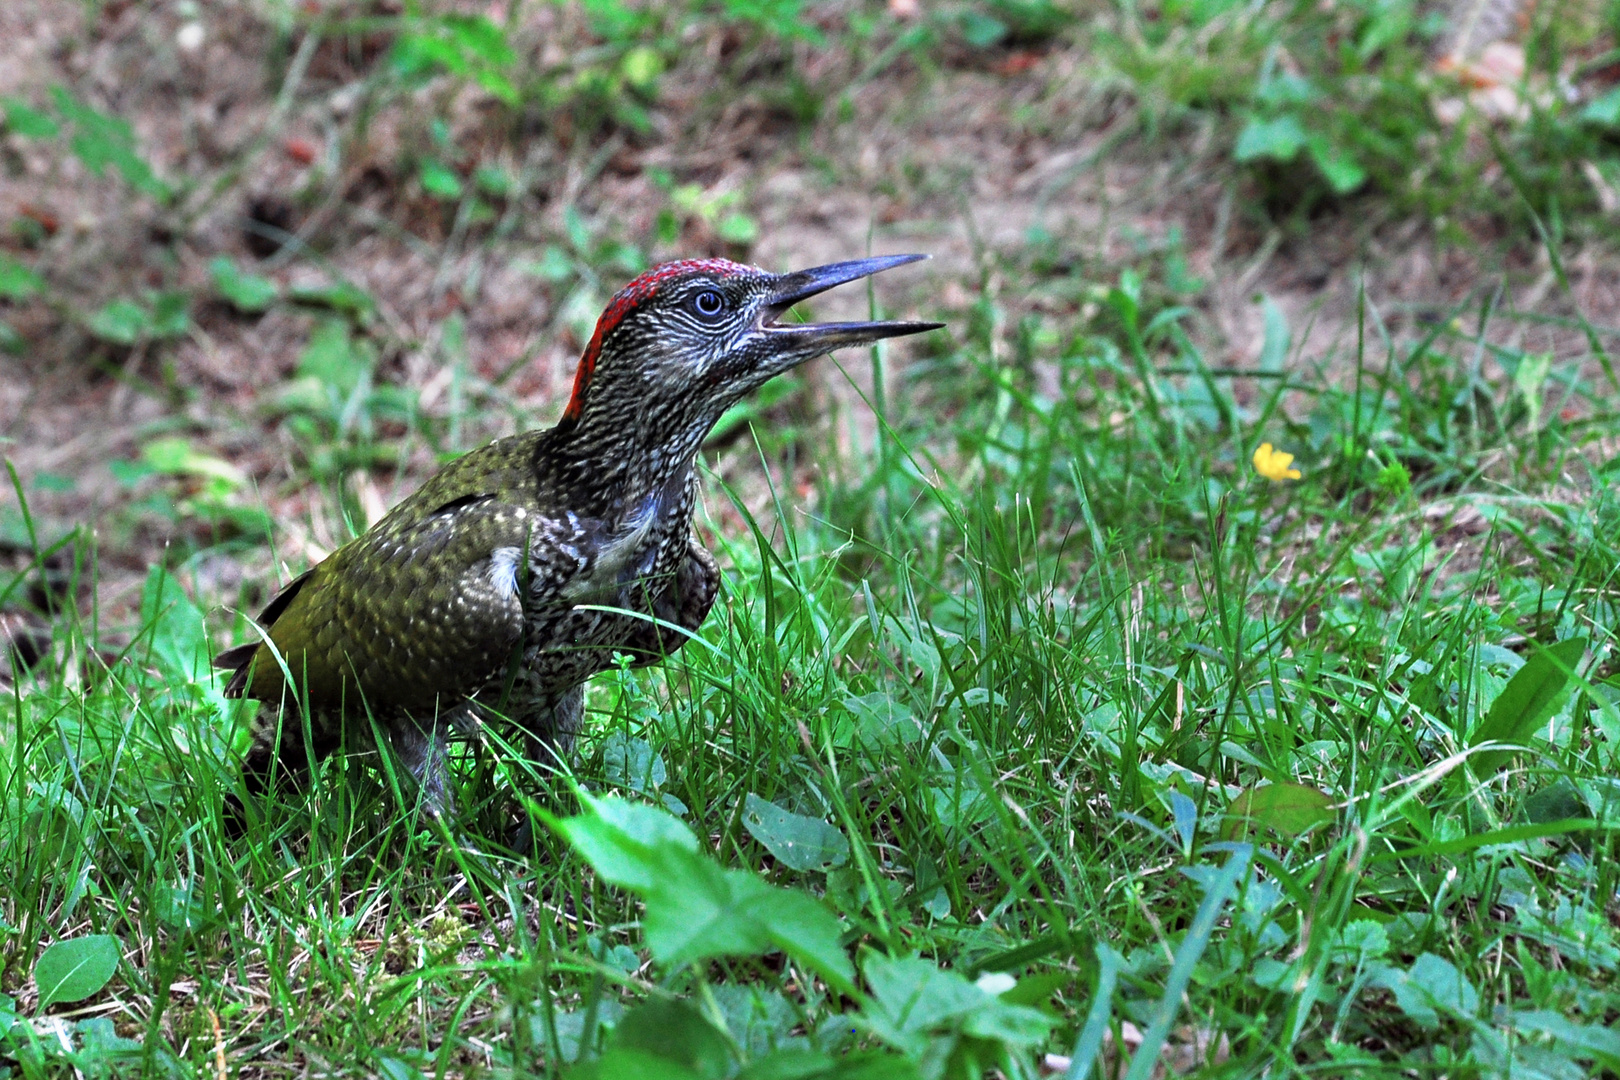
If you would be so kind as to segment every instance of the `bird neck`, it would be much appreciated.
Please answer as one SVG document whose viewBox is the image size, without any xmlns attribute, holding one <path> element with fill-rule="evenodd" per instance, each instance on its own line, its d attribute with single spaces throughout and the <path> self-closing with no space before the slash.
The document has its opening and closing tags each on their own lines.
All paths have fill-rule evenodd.
<svg viewBox="0 0 1620 1080">
<path fill-rule="evenodd" d="M 652 438 L 644 425 L 630 424 L 611 432 L 586 422 L 572 427 L 561 425 L 543 433 L 536 463 L 544 484 L 546 472 L 564 492 L 569 506 L 584 515 L 612 520 L 634 515 L 651 500 L 664 500 L 669 492 L 683 490 L 693 471 L 695 455 L 703 432 L 692 438 Z"/>
</svg>

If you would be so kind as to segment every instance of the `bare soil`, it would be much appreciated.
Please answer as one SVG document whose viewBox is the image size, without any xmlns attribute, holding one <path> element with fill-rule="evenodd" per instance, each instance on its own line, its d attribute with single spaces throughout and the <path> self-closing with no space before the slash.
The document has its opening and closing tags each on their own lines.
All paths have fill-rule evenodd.
<svg viewBox="0 0 1620 1080">
<path fill-rule="evenodd" d="M 341 543 L 345 529 L 295 466 L 295 449 L 261 404 L 288 377 L 320 313 L 284 304 L 249 318 L 212 299 L 208 262 L 221 254 L 288 287 L 349 280 L 376 298 L 381 377 L 418 390 L 424 412 L 445 415 L 454 363 L 443 329 L 454 315 L 464 320 L 466 370 L 492 383 L 510 370 L 501 401 L 466 418 L 465 445 L 558 415 L 581 343 L 556 290 L 527 269 L 576 211 L 600 238 L 636 242 L 654 259 L 724 253 L 778 269 L 878 252 L 922 250 L 934 260 L 882 278 L 876 293 L 896 316 L 945 318 L 959 336 L 981 294 L 994 302 L 1004 335 L 1029 311 L 1068 321 L 1088 316 L 1086 292 L 1030 271 L 1033 236 L 1095 287 L 1179 235 L 1190 270 L 1209 284 L 1195 299 L 1194 334 L 1213 366 L 1250 367 L 1261 349 L 1264 294 L 1289 316 L 1298 368 L 1345 371 L 1355 355 L 1359 296 L 1366 295 L 1366 334 L 1402 338 L 1484 295 L 1510 310 L 1620 325 L 1620 261 L 1595 244 L 1568 253 L 1566 293 L 1533 236 L 1481 234 L 1443 246 L 1427 222 L 1388 217 L 1374 200 L 1350 200 L 1302 226 L 1271 224 L 1199 129 L 1149 139 L 1136 133 L 1133 105 L 1095 81 L 1094 60 L 1075 46 L 1007 51 L 924 70 L 903 59 L 862 83 L 847 53 L 798 45 L 743 62 L 725 32 L 697 35 L 680 67 L 665 76 L 648 130 L 588 130 L 569 112 L 512 118 L 477 88 L 440 79 L 402 98 L 373 95 L 388 38 L 356 29 L 313 46 L 260 5 L 13 0 L 0 6 L 0 94 L 40 103 L 60 83 L 97 108 L 127 118 L 159 175 L 187 188 L 175 207 L 161 208 L 111 175 L 96 177 L 57 147 L 8 135 L 0 144 L 0 247 L 38 266 L 50 284 L 44 297 L 0 311 L 28 343 L 22 355 L 0 354 L 0 425 L 5 451 L 47 536 L 83 523 L 97 530 L 105 603 L 119 603 L 182 527 L 130 508 L 142 492 L 116 483 L 110 463 L 137 458 L 150 437 L 177 431 L 244 470 L 278 523 L 275 559 L 217 567 L 210 584 L 226 599 L 240 580 L 272 578 Z M 489 223 L 469 228 L 418 185 L 409 162 L 426 147 L 431 116 L 448 115 L 451 140 L 464 154 L 508 167 L 527 187 Z M 115 348 L 90 337 L 81 320 L 109 299 L 176 287 L 192 291 L 194 330 L 175 344 Z M 658 178 L 699 185 L 710 201 L 729 195 L 759 223 L 758 242 L 744 249 L 722 242 L 702 215 L 689 216 L 673 244 L 651 241 L 668 200 Z M 589 36 L 575 11 L 531 5 L 513 39 L 538 66 L 561 63 Z M 401 468 L 359 477 L 360 501 L 371 518 L 434 467 L 434 454 L 419 446 Z M 810 376 L 812 399 L 859 417 L 860 364 L 819 363 Z M 1588 353 L 1578 330 L 1513 321 L 1507 343 L 1568 358 Z M 770 93 L 787 64 L 822 96 L 819 119 L 797 120 Z M 865 309 L 860 289 L 818 301 L 818 316 Z M 194 50 L 179 43 L 190 10 L 206 32 Z M 267 223 L 297 235 L 299 243 L 277 249 L 259 227 Z M 889 369 L 899 388 L 912 345 L 899 343 Z M 844 438 L 870 437 L 869 419 Z"/>
</svg>

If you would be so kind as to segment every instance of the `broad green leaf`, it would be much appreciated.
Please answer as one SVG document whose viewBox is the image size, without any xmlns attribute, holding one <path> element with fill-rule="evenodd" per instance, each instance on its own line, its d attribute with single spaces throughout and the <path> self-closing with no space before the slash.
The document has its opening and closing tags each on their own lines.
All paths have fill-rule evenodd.
<svg viewBox="0 0 1620 1080">
<path fill-rule="evenodd" d="M 1434 954 L 1425 952 L 1406 971 L 1380 966 L 1375 970 L 1373 982 L 1391 991 L 1400 1010 L 1421 1027 L 1432 1030 L 1438 1027 L 1441 1013 L 1461 1019 L 1473 1019 L 1477 1013 L 1479 1004 L 1478 993 L 1464 974 L 1449 961 Z"/>
<path fill-rule="evenodd" d="M 628 85 L 639 91 L 651 90 L 664 69 L 663 59 L 656 49 L 643 45 L 630 49 L 620 63 L 620 71 Z"/>
<path fill-rule="evenodd" d="M 112 1020 L 107 1017 L 92 1017 L 77 1022 L 74 1026 L 80 1047 L 73 1060 L 85 1076 L 118 1076 L 113 1070 L 117 1063 L 131 1063 L 143 1051 L 140 1041 L 119 1036 Z"/>
<path fill-rule="evenodd" d="M 495 198 L 507 198 L 519 193 L 519 179 L 501 167 L 482 165 L 475 170 L 473 179 L 479 190 L 485 194 Z"/>
<path fill-rule="evenodd" d="M 951 913 L 951 893 L 940 879 L 940 871 L 933 870 L 933 877 L 923 881 L 923 873 L 917 874 L 917 902 L 924 912 L 937 918 L 948 918 Z M 933 860 L 926 863 L 919 859 L 916 864 L 920 866 L 926 865 L 933 869 Z"/>
<path fill-rule="evenodd" d="M 1592 101 L 1583 108 L 1580 114 L 1581 120 L 1606 126 L 1620 126 L 1620 86 L 1616 86 Z"/>
<path fill-rule="evenodd" d="M 244 272 L 228 257 L 220 256 L 210 262 L 210 270 L 216 290 L 228 302 L 239 311 L 250 314 L 264 312 L 279 296 L 279 290 L 273 282 L 262 276 Z"/>
<path fill-rule="evenodd" d="M 1485 717 L 1473 732 L 1468 745 L 1472 747 L 1487 742 L 1523 743 L 1529 740 L 1552 712 L 1559 696 L 1586 650 L 1586 638 L 1571 638 L 1537 650 L 1513 676 L 1492 704 Z M 1487 751 L 1475 755 L 1470 759 L 1478 775 L 1485 776 L 1504 768 L 1513 757 L 1513 751 Z"/>
<path fill-rule="evenodd" d="M 1334 958 L 1345 963 L 1357 963 L 1380 958 L 1388 952 L 1389 946 L 1388 934 L 1384 927 L 1376 921 L 1363 919 L 1350 922 L 1340 931 L 1334 946 Z"/>
<path fill-rule="evenodd" d="M 155 338 L 178 338 L 189 332 L 192 324 L 189 316 L 190 296 L 184 291 L 172 290 L 158 293 L 152 299 L 151 329 Z"/>
<path fill-rule="evenodd" d="M 1056 993 L 1074 985 L 1077 977 L 1072 973 L 1060 971 L 1050 971 L 1043 974 L 1028 975 L 1018 979 L 1011 988 L 1003 990 L 996 996 L 1004 1003 L 1028 1006 L 1038 1009 L 1048 1004 Z"/>
<path fill-rule="evenodd" d="M 1264 158 L 1281 162 L 1291 161 L 1306 142 L 1306 133 L 1296 118 L 1291 115 L 1285 114 L 1271 119 L 1252 118 L 1240 134 L 1234 148 L 1234 158 L 1241 162 Z"/>
<path fill-rule="evenodd" d="M 1347 195 L 1361 186 L 1366 180 L 1366 172 L 1343 147 L 1336 145 L 1326 137 L 1314 134 L 1307 139 L 1310 157 L 1336 194 Z"/>
<path fill-rule="evenodd" d="M 222 459 L 198 450 L 186 438 L 171 436 L 154 440 L 143 447 L 142 460 L 152 471 L 170 475 L 193 475 L 222 481 L 234 488 L 246 483 L 246 475 L 234 465 Z"/>
<path fill-rule="evenodd" d="M 391 60 L 396 70 L 407 79 L 422 78 L 432 74 L 435 68 L 443 68 L 457 74 L 465 74 L 467 65 L 450 43 L 419 32 L 409 32 L 401 35 L 397 40 L 391 55 Z"/>
<path fill-rule="evenodd" d="M 1295 837 L 1311 829 L 1330 825 L 1336 817 L 1331 796 L 1304 784 L 1285 782 L 1249 788 L 1232 800 L 1223 819 L 1221 834 L 1223 839 L 1232 840 L 1248 836 L 1259 826 L 1284 836 Z"/>
<path fill-rule="evenodd" d="M 205 901 L 196 885 L 181 887 L 157 884 L 153 896 L 153 909 L 160 922 L 171 931 L 196 931 L 215 922 L 219 912 Z"/>
<path fill-rule="evenodd" d="M 91 333 L 102 340 L 118 345 L 133 346 L 152 330 L 152 323 L 148 312 L 133 301 L 126 299 L 117 299 L 109 303 L 88 317 L 86 324 Z"/>
<path fill-rule="evenodd" d="M 792 813 L 750 792 L 745 800 L 742 822 L 747 831 L 781 863 L 796 871 L 822 871 L 842 865 L 849 859 L 849 843 L 838 828 L 819 819 Z"/>
<path fill-rule="evenodd" d="M 0 253 L 0 298 L 12 300 L 25 300 L 41 292 L 44 287 L 44 279 L 30 268 L 10 256 Z"/>
<path fill-rule="evenodd" d="M 667 768 L 662 758 L 645 739 L 633 738 L 615 731 L 604 740 L 603 755 L 603 766 L 605 778 L 614 785 L 648 795 L 652 789 L 662 787 L 667 779 Z"/>
<path fill-rule="evenodd" d="M 101 113 L 81 103 L 65 87 L 57 86 L 52 89 L 58 113 L 73 125 L 73 135 L 70 144 L 75 155 L 97 176 L 103 175 L 108 165 L 114 166 L 132 187 L 157 198 L 166 198 L 171 192 L 137 153 L 135 135 L 129 123 L 121 118 Z"/>
<path fill-rule="evenodd" d="M 471 78 L 491 94 L 510 104 L 516 104 L 521 97 L 516 87 L 502 71 L 514 62 L 515 55 L 501 27 L 485 16 L 447 14 L 415 20 L 409 33 L 402 34 L 394 46 L 392 60 L 397 70 L 408 78 L 423 78 L 438 68 L 458 76 Z"/>
<path fill-rule="evenodd" d="M 727 955 L 762 955 L 782 950 L 814 969 L 840 988 L 852 986 L 853 970 L 841 944 L 842 926 L 820 902 L 805 893 L 771 886 L 749 871 L 722 869 L 709 860 L 691 856 L 680 881 L 669 880 L 667 887 L 648 895 L 644 927 L 648 946 L 665 962 L 680 963 Z"/>
<path fill-rule="evenodd" d="M 998 1001 L 991 1006 L 975 1010 L 964 1020 L 963 1031 L 969 1035 L 998 1041 L 1010 1046 L 1032 1046 L 1044 1041 L 1054 1025 L 1052 1019 L 1036 1009 Z"/>
<path fill-rule="evenodd" d="M 348 316 L 363 324 L 369 321 L 375 312 L 375 301 L 363 290 L 345 281 L 341 281 L 330 285 L 320 286 L 296 286 L 289 290 L 289 298 L 297 303 L 330 309 Z"/>
<path fill-rule="evenodd" d="M 757 917 L 757 909 L 772 889 L 750 872 L 724 869 L 709 860 L 691 858 L 681 869 L 680 888 L 668 887 L 647 895 L 647 906 L 643 924 L 648 946 L 663 962 L 676 964 L 729 955 L 762 955 L 776 950 Z"/>
<path fill-rule="evenodd" d="M 1272 107 L 1309 105 L 1319 97 L 1320 93 L 1310 79 L 1297 74 L 1279 73 L 1265 80 L 1256 90 L 1254 99 Z"/>
<path fill-rule="evenodd" d="M 571 204 L 564 212 L 564 227 L 569 241 L 576 252 L 583 254 L 589 251 L 592 246 L 592 237 L 591 228 L 577 208 Z"/>
<path fill-rule="evenodd" d="M 574 261 L 563 247 L 554 244 L 545 246 L 539 259 L 516 264 L 516 268 L 523 273 L 532 274 L 546 281 L 554 284 L 564 282 L 574 277 L 577 271 Z"/>
<path fill-rule="evenodd" d="M 1263 297 L 1262 304 L 1264 328 L 1262 345 L 1258 365 L 1261 371 L 1278 373 L 1283 371 L 1292 346 L 1291 334 L 1286 315 L 1268 294 Z"/>
<path fill-rule="evenodd" d="M 1514 384 L 1528 412 L 1528 425 L 1532 432 L 1539 429 L 1544 394 L 1543 390 L 1551 369 L 1554 357 L 1552 353 L 1536 353 L 1523 356 L 1514 372 Z"/>
<path fill-rule="evenodd" d="M 419 168 L 419 180 L 424 190 L 437 198 L 444 200 L 455 200 L 461 197 L 463 190 L 462 184 L 456 173 L 439 161 L 430 158 L 422 161 Z"/>
<path fill-rule="evenodd" d="M 817 1051 L 797 1048 L 783 1048 L 756 1058 L 736 1076 L 736 1080 L 922 1080 L 922 1074 L 916 1064 L 904 1057 L 884 1052 L 866 1052 L 833 1057 Z"/>
<path fill-rule="evenodd" d="M 479 69 L 474 65 L 463 65 L 472 80 L 493 95 L 509 103 L 516 103 L 518 96 L 515 86 L 502 73 L 487 68 Z"/>
<path fill-rule="evenodd" d="M 588 936 L 586 940 L 591 953 L 594 957 L 631 974 L 635 973 L 641 966 L 641 959 L 633 949 L 621 944 L 607 945 L 594 936 Z"/>
<path fill-rule="evenodd" d="M 600 1052 L 604 1039 L 622 1019 L 627 1009 L 612 995 L 597 999 L 595 1006 L 595 1028 L 593 1032 L 587 1032 L 588 1007 L 565 1013 L 554 1013 L 549 1019 L 563 1060 L 576 1062 Z M 544 1018 L 532 1013 L 528 1021 L 531 1039 L 535 1045 L 547 1045 L 551 1037 Z"/>
<path fill-rule="evenodd" d="M 660 888 L 659 874 L 686 864 L 685 855 L 697 857 L 698 843 L 690 828 L 671 815 L 644 804 L 609 798 L 587 800 L 592 812 L 557 822 L 556 829 L 606 881 L 645 895 Z"/>
<path fill-rule="evenodd" d="M 1620 1031 L 1596 1024 L 1583 1025 L 1557 1012 L 1538 1010 L 1517 1010 L 1511 1013 L 1512 1026 L 1521 1031 L 1531 1032 L 1550 1038 L 1558 1050 L 1572 1057 L 1594 1060 L 1609 1072 L 1620 1071 Z"/>
<path fill-rule="evenodd" d="M 902 1049 L 913 1043 L 913 1036 L 929 1032 L 989 1004 L 992 997 L 965 979 L 919 957 L 890 957 L 872 952 L 863 961 L 862 972 L 872 992 L 872 1001 L 865 1013 L 878 1037 Z"/>
<path fill-rule="evenodd" d="M 219 677 L 211 665 L 212 650 L 202 612 L 184 591 L 177 580 L 160 565 L 154 565 L 146 580 L 141 603 L 141 626 L 146 636 L 147 659 L 163 674 L 154 690 L 161 695 L 191 695 L 187 706 L 194 710 L 205 709 L 220 717 L 231 715 L 232 703 L 224 697 Z"/>
<path fill-rule="evenodd" d="M 1478 993 L 1464 974 L 1448 960 L 1431 953 L 1424 953 L 1416 959 L 1407 974 L 1407 985 L 1423 995 L 1432 1006 L 1464 1019 L 1471 1018 L 1477 1014 L 1479 1003 Z"/>
<path fill-rule="evenodd" d="M 612 1049 L 594 1061 L 579 1065 L 565 1072 L 568 1080 L 689 1080 L 711 1080 L 708 1076 L 640 1049 Z"/>
<path fill-rule="evenodd" d="M 345 398 L 353 392 L 369 369 L 366 358 L 352 344 L 349 327 L 346 321 L 338 318 L 328 318 L 317 326 L 298 361 L 298 370 L 301 375 L 317 379 L 321 384 L 334 390 L 341 398 Z"/>
<path fill-rule="evenodd" d="M 440 17 L 454 42 L 464 53 L 489 65 L 497 67 L 513 63 L 515 59 L 515 54 L 502 28 L 488 17 L 483 15 L 446 14 Z"/>
<path fill-rule="evenodd" d="M 410 1061 L 396 1055 L 386 1054 L 378 1057 L 375 1061 L 377 1073 L 384 1080 L 426 1080 L 427 1074 Z"/>
<path fill-rule="evenodd" d="M 728 1038 L 685 1001 L 651 1000 L 630 1011 L 616 1025 L 608 1044 L 608 1053 L 618 1050 L 637 1051 L 687 1070 L 698 1076 L 719 1080 L 732 1070 L 735 1060 Z"/>
<path fill-rule="evenodd" d="M 1541 825 L 1573 819 L 1585 819 L 1591 814 L 1586 800 L 1578 788 L 1567 779 L 1562 779 L 1538 790 L 1525 799 L 1523 810 L 1525 819 L 1533 824 Z"/>
<path fill-rule="evenodd" d="M 125 488 L 133 488 L 142 480 L 154 474 L 155 470 L 147 463 L 133 461 L 115 460 L 108 463 L 109 471 L 117 482 Z"/>
<path fill-rule="evenodd" d="M 989 817 L 992 811 L 991 801 L 981 791 L 965 782 L 947 787 L 939 786 L 930 788 L 935 819 L 944 829 L 968 829 Z"/>
<path fill-rule="evenodd" d="M 840 943 L 842 925 L 821 903 L 805 893 L 772 887 L 751 872 L 725 869 L 699 852 L 697 840 L 689 828 L 667 813 L 643 804 L 584 796 L 590 813 L 554 822 L 553 828 L 574 846 L 604 880 L 639 893 L 645 900 L 644 930 L 648 946 L 663 963 L 681 963 L 728 955 L 751 956 L 783 951 L 819 973 L 840 991 L 853 992 L 853 969 Z"/>
<path fill-rule="evenodd" d="M 838 1060 L 818 1051 L 799 1048 L 784 1048 L 755 1058 L 737 1075 L 737 1080 L 819 1080 L 837 1075 L 834 1071 L 838 1066 Z"/>
<path fill-rule="evenodd" d="M 793 1045 L 796 1040 L 789 1039 L 786 1033 L 798 1026 L 803 1018 L 801 1008 L 781 993 L 758 984 L 733 982 L 712 987 L 708 996 L 718 1013 L 718 1024 L 749 1057 L 757 1057 L 776 1045 Z"/>
<path fill-rule="evenodd" d="M 616 0 L 584 0 L 582 5 L 592 32 L 604 40 L 619 41 L 634 41 L 651 30 L 657 17 L 653 12 Z"/>
<path fill-rule="evenodd" d="M 152 659 L 165 674 L 192 681 L 209 679 L 211 650 L 202 612 L 185 593 L 178 580 L 160 565 L 154 565 L 148 575 L 143 592 L 141 606 L 141 626 L 147 630 Z"/>
<path fill-rule="evenodd" d="M 109 935 L 90 935 L 54 943 L 41 954 L 35 964 L 34 976 L 39 995 L 39 1012 L 58 1002 L 78 1002 L 101 991 L 115 974 L 122 953 L 117 940 Z"/>
<path fill-rule="evenodd" d="M 71 492 L 77 488 L 77 478 L 71 475 L 63 475 L 44 471 L 34 474 L 33 485 L 37 490 L 56 492 Z"/>
<path fill-rule="evenodd" d="M 758 237 L 759 227 L 753 218 L 741 213 L 732 213 L 723 218 L 716 224 L 716 234 L 721 240 L 732 244 L 745 245 L 753 243 Z"/>
<path fill-rule="evenodd" d="M 7 130 L 18 135 L 31 138 L 51 138 L 58 134 L 59 126 L 54 119 L 47 114 L 33 108 L 19 98 L 7 97 L 0 99 L 0 104 L 4 109 Z"/>
<path fill-rule="evenodd" d="M 915 957 L 893 958 L 870 952 L 863 961 L 862 971 L 873 993 L 861 1019 L 871 1033 L 886 1043 L 915 1056 L 925 1051 L 931 1035 L 955 1031 L 1020 1047 L 1042 1042 L 1052 1027 L 1052 1020 L 1033 1008 L 1004 1002 L 956 973 L 943 970 L 930 961 Z"/>
<path fill-rule="evenodd" d="M 961 27 L 963 36 L 969 44 L 977 48 L 988 48 L 1000 42 L 1008 33 L 1008 26 L 1000 20 L 980 12 L 969 10 L 962 16 Z"/>
<path fill-rule="evenodd" d="M 915 742 L 924 735 L 924 728 L 905 704 L 895 700 L 883 691 L 876 691 L 863 695 L 845 695 L 843 704 L 855 718 L 861 737 L 874 743 Z"/>
</svg>

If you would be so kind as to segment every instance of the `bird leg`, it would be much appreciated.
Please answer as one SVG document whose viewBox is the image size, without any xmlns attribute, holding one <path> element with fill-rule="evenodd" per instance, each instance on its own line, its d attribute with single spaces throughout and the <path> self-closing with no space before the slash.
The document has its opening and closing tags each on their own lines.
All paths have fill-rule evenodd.
<svg viewBox="0 0 1620 1080">
<path fill-rule="evenodd" d="M 528 761 L 554 767 L 562 765 L 570 757 L 575 740 L 582 726 L 584 686 L 582 681 L 568 689 L 550 703 L 518 720 L 516 725 L 524 732 L 525 754 Z M 530 855 L 538 853 L 532 815 L 519 807 L 519 821 L 509 835 L 508 844 L 514 851 Z"/>
<path fill-rule="evenodd" d="M 397 722 L 379 726 L 385 735 L 389 751 L 409 782 L 407 793 L 414 794 L 423 810 L 434 817 L 450 819 L 454 812 L 454 797 L 450 782 L 448 760 L 448 723 L 436 715 L 432 721 L 424 723 L 405 716 Z"/>
<path fill-rule="evenodd" d="M 314 764 L 342 746 L 341 727 L 347 725 L 350 750 L 368 752 L 375 746 L 371 728 L 361 717 L 358 722 L 342 726 L 328 713 L 316 710 L 311 717 L 312 747 L 306 745 L 302 714 L 292 707 L 284 711 L 266 703 L 255 718 L 252 743 L 242 763 L 246 792 L 257 798 L 269 789 L 271 776 L 277 773 L 297 779 L 306 778 Z M 456 718 L 452 715 L 435 715 L 431 721 L 421 722 L 407 716 L 392 714 L 376 720 L 376 730 L 380 732 L 404 782 L 406 795 L 416 798 L 428 813 L 445 818 L 452 814 L 454 799 L 449 776 L 448 754 L 449 734 Z"/>
<path fill-rule="evenodd" d="M 521 726 L 525 734 L 526 756 L 530 761 L 551 765 L 560 764 L 568 759 L 583 722 L 584 683 L 579 683 L 564 692 L 553 701 L 549 708 L 543 708 L 525 718 Z"/>
</svg>

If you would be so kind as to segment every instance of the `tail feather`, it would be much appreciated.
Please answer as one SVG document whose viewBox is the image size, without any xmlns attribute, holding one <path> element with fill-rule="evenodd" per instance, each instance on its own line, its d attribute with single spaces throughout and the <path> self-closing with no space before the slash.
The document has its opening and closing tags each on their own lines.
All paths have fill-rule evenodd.
<svg viewBox="0 0 1620 1080">
<path fill-rule="evenodd" d="M 246 695 L 248 684 L 248 671 L 252 660 L 260 646 L 259 640 L 232 646 L 214 657 L 213 666 L 222 669 L 235 669 L 223 693 L 228 698 L 240 698 Z M 273 597 L 261 613 L 257 621 L 263 627 L 268 628 L 272 626 L 299 592 L 310 579 L 314 568 L 294 578 Z"/>
<path fill-rule="evenodd" d="M 259 642 L 249 642 L 226 649 L 214 658 L 213 664 L 216 668 L 233 670 L 232 676 L 225 687 L 224 694 L 227 698 L 238 698 L 243 697 L 247 687 L 249 669 L 259 646 Z"/>
</svg>

